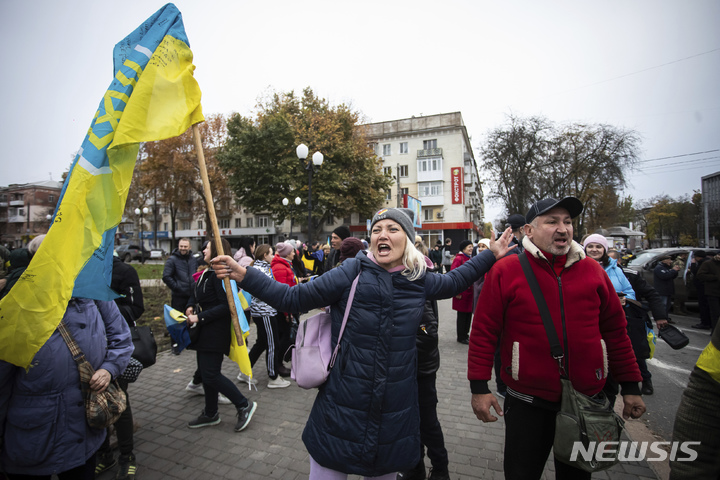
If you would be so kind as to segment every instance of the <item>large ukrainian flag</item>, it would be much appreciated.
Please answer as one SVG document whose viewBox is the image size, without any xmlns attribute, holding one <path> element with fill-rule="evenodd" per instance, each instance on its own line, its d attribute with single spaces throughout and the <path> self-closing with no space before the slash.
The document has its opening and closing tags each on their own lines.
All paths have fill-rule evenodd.
<svg viewBox="0 0 720 480">
<path fill-rule="evenodd" d="M 179 10 L 172 4 L 167 4 L 114 47 L 114 78 L 103 98 L 66 181 L 48 234 L 29 266 L 11 291 L 0 303 L 0 359 L 28 368 L 33 357 L 61 321 L 71 296 L 108 300 L 116 296 L 110 289 L 112 254 L 115 233 L 124 209 L 140 142 L 160 140 L 180 135 L 192 125 L 204 120 L 200 105 L 201 91 L 193 75 L 192 55 Z"/>
</svg>

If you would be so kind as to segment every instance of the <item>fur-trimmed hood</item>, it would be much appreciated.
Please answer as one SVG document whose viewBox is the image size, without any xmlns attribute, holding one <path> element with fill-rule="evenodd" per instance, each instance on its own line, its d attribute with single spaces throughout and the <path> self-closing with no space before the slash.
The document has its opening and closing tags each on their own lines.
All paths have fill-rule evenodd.
<svg viewBox="0 0 720 480">
<path fill-rule="evenodd" d="M 570 247 L 564 267 L 567 268 L 586 257 L 584 250 L 581 245 L 573 240 L 571 240 Z M 547 258 L 541 250 L 526 236 L 523 239 L 522 244 L 525 251 L 531 254 L 536 258 L 540 259 L 544 259 L 550 262 L 551 260 Z"/>
</svg>

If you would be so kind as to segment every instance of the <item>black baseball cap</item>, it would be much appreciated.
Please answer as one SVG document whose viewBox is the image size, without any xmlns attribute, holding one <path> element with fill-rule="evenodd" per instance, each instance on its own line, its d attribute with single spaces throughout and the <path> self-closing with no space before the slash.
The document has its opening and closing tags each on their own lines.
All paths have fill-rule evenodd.
<svg viewBox="0 0 720 480">
<path fill-rule="evenodd" d="M 505 227 L 509 227 L 513 230 L 523 227 L 526 223 L 525 216 L 518 214 L 514 214 L 509 216 L 506 222 Z"/>
<path fill-rule="evenodd" d="M 544 214 L 557 207 L 565 208 L 569 213 L 572 219 L 576 217 L 583 211 L 583 205 L 581 201 L 574 197 L 566 197 L 560 200 L 552 198 L 547 198 L 536 202 L 531 206 L 526 215 L 525 218 L 526 223 L 531 223 L 536 217 Z"/>
</svg>

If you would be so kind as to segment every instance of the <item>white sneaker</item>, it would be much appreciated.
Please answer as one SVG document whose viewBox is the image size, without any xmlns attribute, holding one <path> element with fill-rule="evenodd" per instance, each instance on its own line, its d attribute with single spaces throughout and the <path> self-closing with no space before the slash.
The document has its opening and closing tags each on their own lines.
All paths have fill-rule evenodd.
<svg viewBox="0 0 720 480">
<path fill-rule="evenodd" d="M 257 380 L 248 376 L 241 372 L 237 375 L 237 380 L 244 383 L 248 383 L 253 385 L 257 385 Z"/>
<path fill-rule="evenodd" d="M 277 388 L 285 388 L 291 385 L 291 382 L 285 379 L 278 375 L 279 376 L 275 379 L 270 379 L 268 383 L 267 387 L 272 389 Z"/>
<path fill-rule="evenodd" d="M 218 392 L 218 404 L 222 404 L 225 405 L 233 403 L 227 398 L 227 397 L 222 394 Z"/>
<path fill-rule="evenodd" d="M 186 386 L 185 391 L 198 395 L 204 395 L 204 389 L 203 384 L 194 384 L 192 381 Z"/>
</svg>

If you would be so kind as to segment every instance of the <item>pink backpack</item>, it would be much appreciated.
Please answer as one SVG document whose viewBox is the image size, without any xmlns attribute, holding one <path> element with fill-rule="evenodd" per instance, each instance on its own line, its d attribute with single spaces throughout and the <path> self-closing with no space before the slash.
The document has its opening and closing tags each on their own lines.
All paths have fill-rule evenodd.
<svg viewBox="0 0 720 480">
<path fill-rule="evenodd" d="M 325 382 L 334 364 L 339 351 L 340 345 L 351 307 L 359 278 L 359 274 L 352 284 L 337 343 L 333 349 L 331 337 L 331 330 L 332 320 L 329 312 L 323 312 L 307 318 L 300 323 L 298 329 L 292 353 L 291 376 L 301 388 L 308 389 L 319 387 Z"/>
</svg>

